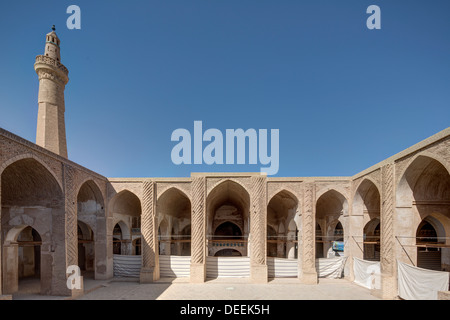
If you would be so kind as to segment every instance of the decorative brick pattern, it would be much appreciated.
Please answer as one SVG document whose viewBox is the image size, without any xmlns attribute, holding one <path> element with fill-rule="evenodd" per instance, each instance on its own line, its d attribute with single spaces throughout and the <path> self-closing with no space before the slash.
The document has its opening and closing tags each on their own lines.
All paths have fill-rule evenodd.
<svg viewBox="0 0 450 320">
<path fill-rule="evenodd" d="M 314 195 L 314 184 L 310 183 L 306 183 L 304 187 L 304 211 L 302 215 L 303 219 L 302 234 L 301 233 L 303 247 L 302 250 L 303 255 L 302 258 L 302 262 L 303 272 L 309 272 L 315 270 L 315 260 L 314 247 L 315 237 L 314 214 L 314 206 L 315 202 Z"/>
<path fill-rule="evenodd" d="M 72 167 L 65 165 L 64 168 L 65 207 L 65 221 L 66 243 L 66 266 L 74 265 L 78 265 L 78 246 L 77 223 L 77 209 L 76 178 L 76 172 Z"/>
<path fill-rule="evenodd" d="M 252 185 L 250 203 L 250 223 L 251 245 L 251 260 L 252 264 L 266 265 L 266 219 L 267 203 L 266 178 L 262 176 L 252 177 Z"/>
<path fill-rule="evenodd" d="M 155 183 L 152 181 L 144 181 L 143 184 L 142 213 L 141 220 L 142 249 L 143 263 L 143 268 L 155 267 L 155 247 L 156 242 L 155 227 Z"/>
<path fill-rule="evenodd" d="M 393 226 L 394 222 L 394 171 L 394 164 L 388 164 L 382 168 L 382 183 L 381 206 L 381 268 L 383 273 L 392 275 L 394 271 L 393 269 L 394 247 L 394 230 Z"/>
<path fill-rule="evenodd" d="M 206 241 L 205 237 L 206 199 L 206 177 L 194 177 L 192 181 L 192 213 L 191 236 L 191 262 L 194 264 L 201 264 L 205 263 L 205 251 Z"/>
</svg>

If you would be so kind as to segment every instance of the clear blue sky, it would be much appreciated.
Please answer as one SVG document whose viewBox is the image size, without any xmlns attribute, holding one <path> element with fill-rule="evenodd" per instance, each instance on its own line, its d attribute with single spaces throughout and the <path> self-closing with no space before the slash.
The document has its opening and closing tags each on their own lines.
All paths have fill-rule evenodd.
<svg viewBox="0 0 450 320">
<path fill-rule="evenodd" d="M 309 1 L 268 0 L 90 1 L 1 1 L 0 8 L 0 33 L 2 41 L 0 57 L 0 126 L 34 143 L 36 131 L 38 80 L 33 67 L 35 56 L 44 53 L 45 35 L 54 23 L 61 42 L 62 61 L 69 70 L 70 81 L 66 88 L 66 124 L 69 159 L 108 177 L 140 177 L 189 176 L 191 172 L 220 171 L 259 171 L 261 165 L 174 165 L 169 156 L 175 143 L 170 141 L 172 130 L 183 127 L 193 132 L 193 120 L 201 120 L 205 129 L 280 129 L 280 166 L 277 176 L 346 176 L 355 174 L 388 157 L 448 127 L 450 122 L 450 1 L 373 0 Z M 381 7 L 382 30 L 368 30 L 366 9 L 372 3 Z M 81 30 L 68 30 L 66 7 L 76 3 L 81 9 Z"/>
</svg>

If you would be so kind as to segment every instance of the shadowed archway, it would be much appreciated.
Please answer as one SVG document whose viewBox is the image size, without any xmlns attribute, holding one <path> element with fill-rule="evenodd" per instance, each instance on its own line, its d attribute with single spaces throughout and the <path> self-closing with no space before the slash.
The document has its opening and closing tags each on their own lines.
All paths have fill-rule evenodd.
<svg viewBox="0 0 450 320">
<path fill-rule="evenodd" d="M 235 181 L 229 180 L 225 180 L 213 188 L 208 195 L 206 202 L 208 251 L 208 256 L 214 256 L 225 247 L 239 252 L 241 256 L 247 256 L 247 241 L 249 234 L 249 214 L 250 196 L 244 187 Z M 223 251 L 222 255 L 229 253 L 234 256 L 234 251 Z"/>
<path fill-rule="evenodd" d="M 450 173 L 444 164 L 430 156 L 420 155 L 412 160 L 401 177 L 396 192 L 396 214 L 408 218 L 400 221 L 398 229 L 403 232 L 399 235 L 402 241 L 402 245 L 408 259 L 414 264 L 436 270 L 450 271 Z M 425 263 L 425 256 L 436 255 L 433 263 Z M 406 223 L 414 228 L 406 228 L 402 227 Z"/>
<path fill-rule="evenodd" d="M 297 223 L 300 217 L 297 214 L 299 204 L 297 198 L 290 192 L 286 190 L 282 190 L 273 196 L 270 200 L 267 207 L 267 256 L 272 257 L 285 258 L 289 258 L 293 259 L 298 257 L 298 228 Z"/>
<path fill-rule="evenodd" d="M 190 256 L 190 243 L 191 207 L 191 202 L 188 196 L 178 188 L 171 187 L 158 197 L 156 210 L 157 214 L 160 254 L 163 255 Z"/>
<path fill-rule="evenodd" d="M 116 224 L 115 226 L 115 234 L 113 237 L 113 250 L 115 254 L 128 255 L 134 255 L 140 251 L 136 249 L 136 240 L 141 237 L 141 215 L 142 213 L 141 202 L 138 196 L 129 190 L 122 190 L 113 197 L 110 202 L 110 206 L 115 222 L 120 224 L 120 234 Z"/>
<path fill-rule="evenodd" d="M 316 203 L 316 223 L 319 225 L 320 229 L 316 228 L 316 233 L 319 229 L 322 233 L 321 235 L 316 235 L 316 243 L 321 241 L 323 248 L 323 257 L 333 257 L 337 255 L 343 255 L 344 252 L 333 250 L 333 245 L 337 242 L 343 243 L 345 238 L 344 227 L 348 209 L 348 203 L 346 198 L 342 194 L 335 190 L 331 189 L 320 196 Z"/>
<path fill-rule="evenodd" d="M 3 286 L 3 292 L 7 294 L 14 293 L 19 290 L 19 275 L 24 276 L 32 273 L 40 283 L 39 292 L 44 295 L 65 293 L 66 288 L 58 285 L 58 281 L 65 281 L 66 276 L 64 272 L 59 272 L 55 270 L 65 270 L 65 246 L 64 219 L 59 218 L 64 215 L 64 195 L 60 186 L 54 175 L 47 167 L 35 158 L 25 158 L 13 162 L 1 172 L 1 195 L 2 233 L 6 236 L 3 242 L 3 266 L 2 270 Z M 19 271 L 19 263 L 24 267 Z"/>
</svg>

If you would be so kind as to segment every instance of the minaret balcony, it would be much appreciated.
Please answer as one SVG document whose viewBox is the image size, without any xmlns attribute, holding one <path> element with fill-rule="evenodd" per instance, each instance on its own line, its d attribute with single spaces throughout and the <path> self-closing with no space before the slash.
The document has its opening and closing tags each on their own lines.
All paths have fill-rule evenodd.
<svg viewBox="0 0 450 320">
<path fill-rule="evenodd" d="M 61 63 L 55 59 L 48 56 L 42 55 L 38 55 L 36 58 L 34 67 L 35 67 L 36 72 L 38 69 L 51 69 L 55 71 L 64 83 L 65 85 L 68 81 L 68 74 L 69 72 L 67 68 Z"/>
<path fill-rule="evenodd" d="M 36 58 L 36 63 L 43 63 L 48 64 L 54 66 L 62 71 L 67 75 L 68 75 L 68 69 L 61 63 L 55 59 L 52 58 L 47 56 L 42 55 L 38 55 Z"/>
</svg>

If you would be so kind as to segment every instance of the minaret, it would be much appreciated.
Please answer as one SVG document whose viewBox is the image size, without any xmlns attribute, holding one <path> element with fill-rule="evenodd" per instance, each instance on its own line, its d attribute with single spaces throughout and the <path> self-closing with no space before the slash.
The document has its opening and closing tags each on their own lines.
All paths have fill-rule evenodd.
<svg viewBox="0 0 450 320">
<path fill-rule="evenodd" d="M 53 26 L 52 31 L 46 35 L 45 53 L 36 57 L 36 61 L 34 65 L 35 70 L 39 78 L 39 86 L 38 105 L 39 103 L 36 138 L 36 144 L 41 146 L 63 157 L 68 158 L 66 139 L 65 126 L 65 107 L 64 94 L 65 86 L 68 82 L 68 69 L 61 63 L 60 52 L 60 41 L 55 32 L 55 26 Z"/>
</svg>

